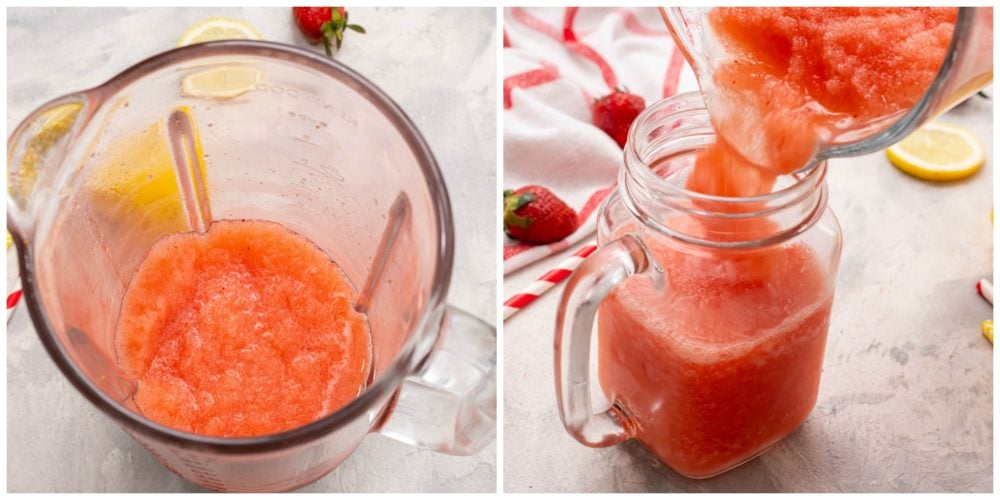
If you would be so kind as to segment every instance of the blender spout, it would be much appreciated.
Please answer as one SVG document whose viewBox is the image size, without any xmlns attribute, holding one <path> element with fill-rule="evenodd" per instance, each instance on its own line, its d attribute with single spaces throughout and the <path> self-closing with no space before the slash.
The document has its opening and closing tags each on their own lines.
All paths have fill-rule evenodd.
<svg viewBox="0 0 1000 500">
<path fill-rule="evenodd" d="M 389 210 L 385 227 L 372 262 L 372 266 L 354 303 L 354 308 L 357 312 L 365 314 L 369 308 L 379 284 L 382 280 L 384 272 L 390 257 L 398 251 L 399 233 L 410 220 L 411 207 L 408 197 L 404 192 L 400 192 Z"/>
<path fill-rule="evenodd" d="M 660 6 L 658 10 L 673 40 L 687 62 L 696 73 L 696 77 L 700 78 L 701 61 L 697 57 L 698 51 L 691 38 L 686 21 L 685 21 L 682 7 L 664 7 Z"/>
</svg>

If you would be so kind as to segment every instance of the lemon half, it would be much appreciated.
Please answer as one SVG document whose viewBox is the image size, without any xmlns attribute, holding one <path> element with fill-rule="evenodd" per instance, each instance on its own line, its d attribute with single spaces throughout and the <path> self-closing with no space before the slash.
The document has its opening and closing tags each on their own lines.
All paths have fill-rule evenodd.
<svg viewBox="0 0 1000 500">
<path fill-rule="evenodd" d="M 938 122 L 925 125 L 885 151 L 889 160 L 902 171 L 922 179 L 934 181 L 950 181 L 968 177 L 975 173 L 985 162 L 984 148 L 970 131 L 956 125 Z"/>
<path fill-rule="evenodd" d="M 174 165 L 165 128 L 161 123 L 155 122 L 126 136 L 118 138 L 108 146 L 106 159 L 91 172 L 86 182 L 97 210 L 113 221 L 141 220 L 143 225 L 153 225 L 159 228 L 164 227 L 174 230 L 183 230 L 187 224 Z"/>
<path fill-rule="evenodd" d="M 190 27 L 181 37 L 178 42 L 177 47 L 218 40 L 239 39 L 262 40 L 261 35 L 250 25 L 242 21 L 229 18 L 208 18 Z"/>
<path fill-rule="evenodd" d="M 167 128 L 163 122 L 158 121 L 115 139 L 106 148 L 106 157 L 89 173 L 86 182 L 96 209 L 111 221 L 161 233 L 185 231 L 191 228 L 181 193 L 180 181 L 172 154 Z M 181 107 L 177 109 L 186 114 L 193 127 L 192 152 L 194 164 L 189 166 L 191 178 L 201 177 L 200 184 L 207 185 L 203 151 L 194 115 L 188 107 Z"/>
</svg>

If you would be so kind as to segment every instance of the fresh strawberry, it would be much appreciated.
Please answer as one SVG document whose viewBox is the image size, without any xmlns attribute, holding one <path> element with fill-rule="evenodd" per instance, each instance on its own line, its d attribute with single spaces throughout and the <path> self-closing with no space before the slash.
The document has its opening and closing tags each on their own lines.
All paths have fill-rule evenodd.
<svg viewBox="0 0 1000 500">
<path fill-rule="evenodd" d="M 300 30 L 307 40 L 312 44 L 318 44 L 324 39 L 323 25 L 332 20 L 333 7 L 292 7 L 293 17 Z M 342 6 L 336 9 L 342 15 L 347 12 Z"/>
<path fill-rule="evenodd" d="M 504 230 L 511 237 L 526 242 L 539 244 L 559 241 L 575 231 L 578 226 L 577 213 L 547 189 L 536 185 L 529 185 L 514 191 L 508 190 L 504 191 Z"/>
<path fill-rule="evenodd" d="M 323 42 L 327 55 L 332 57 L 332 47 L 335 43 L 337 50 L 341 47 L 345 30 L 349 29 L 361 33 L 365 33 L 364 28 L 356 24 L 348 24 L 348 11 L 343 7 L 292 7 L 293 17 L 300 30 L 308 41 L 313 44 Z"/>
<path fill-rule="evenodd" d="M 593 109 L 593 123 L 613 138 L 620 146 L 624 148 L 630 126 L 635 119 L 645 107 L 645 101 L 641 96 L 616 88 L 609 94 L 595 101 Z"/>
</svg>

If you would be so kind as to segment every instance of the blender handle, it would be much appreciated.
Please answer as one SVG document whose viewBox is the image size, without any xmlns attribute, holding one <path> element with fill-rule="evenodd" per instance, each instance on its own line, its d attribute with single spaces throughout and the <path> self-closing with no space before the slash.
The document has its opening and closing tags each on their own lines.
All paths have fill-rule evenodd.
<svg viewBox="0 0 1000 500">
<path fill-rule="evenodd" d="M 406 378 L 396 397 L 387 421 L 378 429 L 381 434 L 414 446 L 452 455 L 473 455 L 494 441 L 496 430 L 496 329 L 478 318 L 449 305 L 443 316 L 437 342 L 417 372 Z"/>
<path fill-rule="evenodd" d="M 570 278 L 562 295 L 556 319 L 554 363 L 558 407 L 563 424 L 568 433 L 581 443 L 591 447 L 606 447 L 625 441 L 633 436 L 635 427 L 621 403 L 615 401 L 607 411 L 595 413 L 591 399 L 591 381 L 590 370 L 592 331 L 598 307 L 619 283 L 634 275 L 647 275 L 659 289 L 662 284 L 662 273 L 639 236 L 628 234 L 604 246 L 590 256 Z"/>
<path fill-rule="evenodd" d="M 23 236 L 26 229 L 32 226 L 27 221 L 31 216 L 26 216 L 32 200 L 47 197 L 68 151 L 70 143 L 80 127 L 82 112 L 88 99 L 85 94 L 72 94 L 48 102 L 33 111 L 16 128 L 9 138 L 7 172 L 8 189 L 7 194 L 8 229 Z"/>
</svg>

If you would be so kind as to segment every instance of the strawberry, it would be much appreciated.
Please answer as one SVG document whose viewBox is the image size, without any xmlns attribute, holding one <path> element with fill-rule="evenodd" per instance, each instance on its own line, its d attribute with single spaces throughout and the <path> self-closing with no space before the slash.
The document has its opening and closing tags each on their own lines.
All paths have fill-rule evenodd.
<svg viewBox="0 0 1000 500">
<path fill-rule="evenodd" d="M 559 241 L 575 231 L 578 226 L 577 213 L 547 189 L 536 185 L 529 185 L 514 191 L 508 190 L 504 191 L 504 230 L 511 237 L 525 242 L 539 244 Z"/>
<path fill-rule="evenodd" d="M 620 146 L 624 148 L 630 126 L 635 119 L 645 107 L 645 101 L 641 96 L 627 92 L 627 90 L 616 88 L 609 94 L 595 101 L 593 109 L 593 123 L 613 138 Z"/>
<path fill-rule="evenodd" d="M 332 46 L 334 42 L 338 51 L 341 46 L 345 29 L 349 29 L 364 34 L 364 28 L 356 24 L 348 24 L 348 14 L 344 7 L 293 7 L 292 10 L 294 19 L 301 32 L 310 43 L 316 44 L 322 41 L 327 55 L 332 57 Z"/>
</svg>

